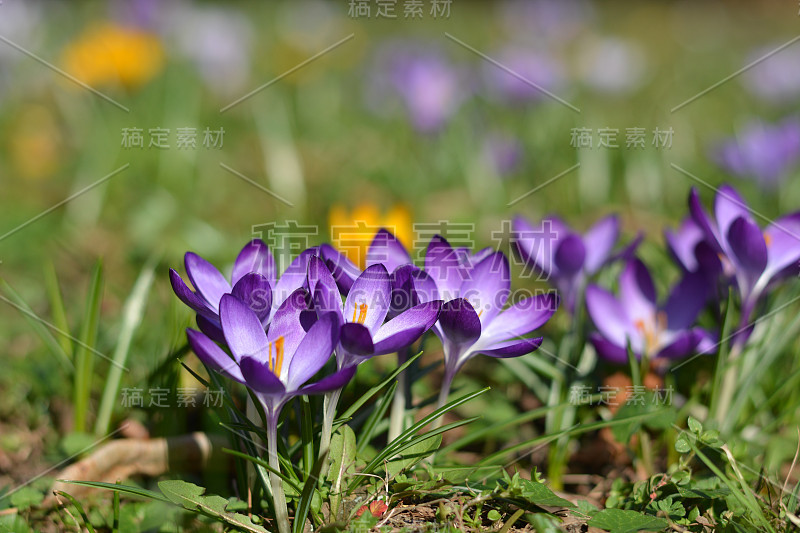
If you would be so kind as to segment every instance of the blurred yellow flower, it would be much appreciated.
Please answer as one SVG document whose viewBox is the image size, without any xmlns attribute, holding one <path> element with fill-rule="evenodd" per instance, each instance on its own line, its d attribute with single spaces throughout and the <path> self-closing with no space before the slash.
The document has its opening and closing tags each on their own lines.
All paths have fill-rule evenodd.
<svg viewBox="0 0 800 533">
<path fill-rule="evenodd" d="M 382 213 L 374 204 L 360 204 L 350 211 L 340 205 L 333 206 L 329 213 L 329 224 L 331 231 L 331 243 L 340 251 L 361 268 L 365 266 L 367 250 L 377 231 L 381 228 L 385 228 L 391 231 L 410 251 L 413 244 L 413 231 L 410 211 L 405 206 L 399 205 L 393 206 L 390 210 Z"/>
<path fill-rule="evenodd" d="M 149 81 L 162 69 L 164 61 L 164 50 L 158 37 L 150 33 L 109 23 L 105 23 L 86 29 L 78 38 L 67 46 L 62 54 L 66 71 L 88 85 L 119 84 L 129 88 L 137 87 Z"/>
</svg>

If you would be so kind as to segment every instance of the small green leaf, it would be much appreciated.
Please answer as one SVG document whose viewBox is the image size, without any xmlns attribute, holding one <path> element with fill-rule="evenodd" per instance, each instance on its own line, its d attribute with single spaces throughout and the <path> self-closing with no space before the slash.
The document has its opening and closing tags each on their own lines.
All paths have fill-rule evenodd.
<svg viewBox="0 0 800 533">
<path fill-rule="evenodd" d="M 332 516 L 336 517 L 341 503 L 342 493 L 347 485 L 345 479 L 352 476 L 355 471 L 356 445 L 356 441 L 355 434 L 347 424 L 339 427 L 331 439 L 330 450 L 331 465 L 328 475 L 328 479 L 331 483 L 330 502 Z"/>
<path fill-rule="evenodd" d="M 29 486 L 25 486 L 13 493 L 10 498 L 11 505 L 21 510 L 26 510 L 32 507 L 36 507 L 43 501 L 44 497 L 41 491 Z"/>
<path fill-rule="evenodd" d="M 554 493 L 544 484 L 524 479 L 520 479 L 520 485 L 523 498 L 538 506 L 557 507 L 576 508 L 576 506 L 567 500 L 558 496 Z"/>
<path fill-rule="evenodd" d="M 690 431 L 696 434 L 700 434 L 703 430 L 702 424 L 698 420 L 693 417 L 689 416 L 688 419 L 688 424 Z"/>
<path fill-rule="evenodd" d="M 248 516 L 238 513 L 227 512 L 228 500 L 220 496 L 214 495 L 204 496 L 205 488 L 180 480 L 167 480 L 158 483 L 159 488 L 170 501 L 188 510 L 200 513 L 225 522 L 239 529 L 253 533 L 267 533 L 266 529 L 253 523 Z"/>
<path fill-rule="evenodd" d="M 490 521 L 494 522 L 501 519 L 502 517 L 501 513 L 494 509 L 492 509 L 487 513 L 487 517 Z"/>
<path fill-rule="evenodd" d="M 675 449 L 680 453 L 687 453 L 692 450 L 690 445 L 684 436 L 680 436 L 675 443 Z"/>
<path fill-rule="evenodd" d="M 439 449 L 442 439 L 442 435 L 435 435 L 405 449 L 400 455 L 388 461 L 386 468 L 386 472 L 392 480 L 396 475 L 405 470 L 409 469 L 418 463 L 423 459 L 431 455 Z"/>
<path fill-rule="evenodd" d="M 587 526 L 601 528 L 613 533 L 631 533 L 644 530 L 653 531 L 658 531 L 662 530 L 668 526 L 668 522 L 661 518 L 645 515 L 635 511 L 615 509 L 605 509 L 596 514 L 588 523 Z"/>
</svg>

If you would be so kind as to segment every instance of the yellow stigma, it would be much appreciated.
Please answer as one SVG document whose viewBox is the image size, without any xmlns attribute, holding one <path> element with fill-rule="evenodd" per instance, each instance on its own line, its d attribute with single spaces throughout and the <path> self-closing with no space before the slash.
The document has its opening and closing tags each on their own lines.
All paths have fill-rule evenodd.
<svg viewBox="0 0 800 533">
<path fill-rule="evenodd" d="M 368 305 L 364 303 L 355 305 L 353 315 L 352 322 L 362 324 L 365 322 L 368 308 Z"/>
<path fill-rule="evenodd" d="M 667 314 L 663 311 L 658 311 L 653 322 L 654 323 L 646 323 L 643 319 L 639 319 L 634 322 L 634 326 L 642 333 L 645 339 L 645 348 L 648 353 L 652 353 L 657 347 L 659 334 L 667 329 Z"/>
<path fill-rule="evenodd" d="M 269 354 L 269 369 L 278 377 L 280 377 L 284 354 L 284 337 L 280 336 L 272 343 L 268 346 Z M 272 350 L 273 344 L 275 348 L 275 358 L 273 361 Z"/>
<path fill-rule="evenodd" d="M 770 246 L 772 242 L 772 238 L 771 235 L 770 235 L 765 232 L 763 235 L 766 245 L 768 248 Z"/>
</svg>

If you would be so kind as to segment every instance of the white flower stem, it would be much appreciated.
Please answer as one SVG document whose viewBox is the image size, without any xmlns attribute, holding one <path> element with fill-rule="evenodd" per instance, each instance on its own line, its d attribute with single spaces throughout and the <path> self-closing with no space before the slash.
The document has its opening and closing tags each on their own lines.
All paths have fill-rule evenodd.
<svg viewBox="0 0 800 533">
<path fill-rule="evenodd" d="M 407 393 L 407 380 L 406 371 L 402 371 L 398 377 L 398 383 L 394 393 L 393 403 L 391 409 L 388 436 L 388 442 L 391 442 L 399 436 L 405 428 L 405 411 L 407 400 L 406 391 Z M 407 359 L 405 351 L 397 352 L 398 367 L 405 363 Z"/>
<path fill-rule="evenodd" d="M 272 489 L 275 515 L 276 522 L 280 533 L 290 533 L 290 527 L 288 511 L 282 479 L 276 474 L 270 471 L 270 481 Z M 270 411 L 267 415 L 268 458 L 269 466 L 280 473 L 280 463 L 277 450 L 277 441 L 278 437 L 277 428 L 278 417 L 276 412 Z"/>
</svg>

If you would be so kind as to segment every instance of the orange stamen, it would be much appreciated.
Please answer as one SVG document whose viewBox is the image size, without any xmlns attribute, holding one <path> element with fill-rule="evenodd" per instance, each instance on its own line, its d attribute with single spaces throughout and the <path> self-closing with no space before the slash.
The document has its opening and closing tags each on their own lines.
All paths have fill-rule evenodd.
<svg viewBox="0 0 800 533">
<path fill-rule="evenodd" d="M 367 315 L 368 305 L 364 303 L 363 303 L 359 305 L 359 310 L 358 323 L 363 324 L 364 324 Z"/>
<path fill-rule="evenodd" d="M 278 377 L 280 377 L 282 365 L 284 357 L 284 337 L 280 336 L 274 341 L 276 356 L 276 361 L 275 368 L 272 372 Z"/>
<path fill-rule="evenodd" d="M 769 247 L 770 246 L 772 242 L 772 238 L 770 234 L 764 233 L 763 236 L 767 247 Z"/>
</svg>

